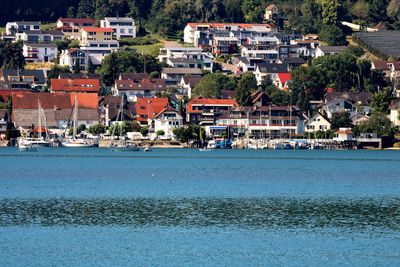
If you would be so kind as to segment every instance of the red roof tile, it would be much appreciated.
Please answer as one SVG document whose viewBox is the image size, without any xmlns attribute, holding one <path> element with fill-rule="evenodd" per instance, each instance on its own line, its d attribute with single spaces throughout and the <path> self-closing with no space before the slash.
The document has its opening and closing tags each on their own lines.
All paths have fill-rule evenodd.
<svg viewBox="0 0 400 267">
<path fill-rule="evenodd" d="M 92 27 L 83 27 L 82 30 L 88 32 L 113 32 L 113 29 L 112 28 L 108 28 Z"/>
<path fill-rule="evenodd" d="M 135 106 L 137 116 L 137 120 L 143 122 L 147 122 L 148 118 L 152 119 L 167 107 L 169 102 L 168 103 L 168 98 L 138 98 L 136 103 Z"/>
<path fill-rule="evenodd" d="M 238 105 L 236 101 L 232 99 L 220 99 L 202 98 L 197 98 L 190 100 L 187 105 L 187 112 L 192 113 L 197 111 L 193 110 L 193 105 L 200 106 L 198 105 L 205 106 L 236 106 Z"/>
<path fill-rule="evenodd" d="M 51 79 L 51 91 L 56 92 L 86 92 L 99 93 L 100 89 L 100 83 L 98 79 Z"/>
<path fill-rule="evenodd" d="M 98 95 L 91 93 L 35 93 L 28 92 L 24 93 L 15 93 L 12 95 L 13 103 L 13 109 L 38 109 L 38 101 L 39 99 L 42 109 L 70 109 L 74 106 L 75 98 L 77 99 L 79 108 L 90 109 L 98 109 Z"/>
<path fill-rule="evenodd" d="M 285 85 L 287 81 L 290 81 L 291 79 L 291 74 L 289 73 L 278 73 L 279 80 L 280 80 L 283 85 Z"/>
</svg>

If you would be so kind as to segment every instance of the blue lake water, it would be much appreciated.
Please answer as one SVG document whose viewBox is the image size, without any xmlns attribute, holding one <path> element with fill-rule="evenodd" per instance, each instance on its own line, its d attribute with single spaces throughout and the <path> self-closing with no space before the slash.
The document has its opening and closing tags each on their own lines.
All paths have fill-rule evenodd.
<svg viewBox="0 0 400 267">
<path fill-rule="evenodd" d="M 36 153 L 19 151 L 14 148 L 2 148 L 0 154 L 0 266 L 400 266 L 400 151 L 275 151 L 219 150 L 207 152 L 181 149 L 156 149 L 149 153 L 139 152 L 113 152 L 106 149 L 79 149 L 45 148 Z"/>
</svg>

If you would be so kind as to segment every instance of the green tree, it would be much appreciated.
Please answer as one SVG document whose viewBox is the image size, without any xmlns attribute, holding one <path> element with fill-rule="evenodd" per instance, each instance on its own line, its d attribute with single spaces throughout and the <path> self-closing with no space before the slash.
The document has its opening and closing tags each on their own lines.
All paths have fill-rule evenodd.
<svg viewBox="0 0 400 267">
<path fill-rule="evenodd" d="M 147 136 L 149 132 L 148 128 L 144 127 L 140 129 L 140 134 L 141 132 L 142 136 Z"/>
<path fill-rule="evenodd" d="M 387 21 L 388 17 L 387 16 L 387 10 L 388 0 L 369 0 L 368 3 L 369 12 L 369 16 L 368 17 L 370 22 L 375 23 L 381 22 L 383 21 Z"/>
<path fill-rule="evenodd" d="M 390 101 L 393 99 L 389 90 L 381 90 L 383 91 L 378 92 L 373 95 L 371 103 L 371 107 L 373 111 L 373 113 L 386 113 L 386 115 L 389 111 L 389 109 Z"/>
<path fill-rule="evenodd" d="M 255 77 L 252 73 L 248 72 L 247 72 L 242 75 L 242 76 L 238 83 L 235 93 L 235 98 L 239 105 L 246 106 L 250 105 L 250 99 L 252 91 L 257 89 L 257 81 Z"/>
<path fill-rule="evenodd" d="M 318 33 L 320 30 L 322 21 L 320 5 L 314 0 L 304 0 L 303 4 L 301 6 L 301 10 L 302 16 L 300 21 L 299 19 L 299 29 L 303 34 L 314 33 Z"/>
<path fill-rule="evenodd" d="M 222 74 L 210 74 L 208 75 L 207 75 L 197 84 L 193 90 L 193 94 L 198 97 L 211 98 L 219 98 L 221 95 L 221 85 L 223 84 L 220 84 L 217 76 Z"/>
<path fill-rule="evenodd" d="M 161 136 L 165 135 L 165 131 L 163 130 L 158 130 L 156 133 L 157 136 Z"/>
<path fill-rule="evenodd" d="M 76 10 L 77 9 L 73 6 L 70 6 L 67 10 L 67 18 L 75 18 Z"/>
<path fill-rule="evenodd" d="M 385 113 L 384 113 L 377 112 L 372 114 L 369 120 L 360 123 L 359 125 L 355 126 L 354 132 L 359 133 L 377 133 L 379 137 L 386 136 L 393 137 L 397 132 L 396 128 L 394 126 L 390 120 Z"/>
<path fill-rule="evenodd" d="M 322 14 L 322 20 L 325 25 L 338 25 L 340 22 L 341 16 L 340 11 L 342 6 L 341 5 L 341 1 L 339 0 L 321 0 Z"/>
<path fill-rule="evenodd" d="M 93 18 L 95 9 L 94 8 L 94 0 L 80 0 L 78 7 L 77 13 L 77 17 L 84 18 Z"/>
<path fill-rule="evenodd" d="M 100 124 L 94 124 L 96 125 L 91 125 L 88 130 L 88 132 L 92 134 L 93 135 L 97 135 L 105 133 L 106 128 L 105 127 L 104 125 Z"/>
<path fill-rule="evenodd" d="M 350 127 L 352 126 L 352 122 L 350 118 L 350 114 L 346 112 L 338 112 L 332 114 L 331 123 L 331 128 L 334 129 L 338 129 L 341 127 Z"/>
<path fill-rule="evenodd" d="M 71 73 L 71 72 L 68 66 L 53 65 L 50 70 L 49 69 L 47 76 L 50 83 L 51 78 L 52 79 L 58 79 L 59 75 L 63 73 Z"/>
<path fill-rule="evenodd" d="M 260 0 L 243 0 L 241 8 L 244 16 L 244 20 L 247 22 L 252 23 L 258 23 L 262 22 L 263 18 L 263 13 L 264 11 L 262 7 L 261 2 Z"/>
<path fill-rule="evenodd" d="M 341 28 L 337 26 L 333 25 L 329 26 L 327 25 L 323 25 L 319 33 L 319 36 L 320 40 L 325 42 L 332 46 L 340 46 L 347 45 L 346 37 L 345 36 Z"/>
<path fill-rule="evenodd" d="M 23 48 L 22 50 L 23 43 L 21 42 L 12 43 L 8 42 L 0 41 L 0 66 L 1 66 L 6 69 L 22 69 L 25 65 L 26 64 L 25 59 L 23 55 Z"/>
<path fill-rule="evenodd" d="M 173 131 L 173 133 L 178 141 L 184 143 L 188 143 L 193 137 L 193 131 L 192 127 L 188 126 L 190 127 L 183 127 L 175 128 Z"/>
</svg>

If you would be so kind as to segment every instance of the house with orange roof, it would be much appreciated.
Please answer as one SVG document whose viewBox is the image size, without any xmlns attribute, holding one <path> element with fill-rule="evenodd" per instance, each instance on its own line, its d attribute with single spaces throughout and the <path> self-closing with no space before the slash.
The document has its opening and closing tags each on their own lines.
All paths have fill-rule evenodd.
<svg viewBox="0 0 400 267">
<path fill-rule="evenodd" d="M 60 132 L 67 127 L 67 123 L 71 118 L 71 112 L 76 100 L 78 107 L 78 125 L 84 124 L 88 127 L 99 122 L 99 117 L 98 106 L 99 98 L 97 94 L 93 93 L 82 94 L 80 93 L 43 93 L 19 92 L 13 94 L 12 117 L 12 121 L 16 128 L 21 128 L 28 130 L 37 127 L 38 117 L 38 109 L 39 103 L 46 117 L 46 127 L 54 132 Z"/>
<path fill-rule="evenodd" d="M 214 125 L 216 117 L 224 112 L 229 110 L 238 105 L 236 101 L 232 99 L 222 99 L 200 98 L 196 98 L 189 101 L 186 106 L 186 122 L 192 125 Z"/>
<path fill-rule="evenodd" d="M 291 80 L 291 74 L 288 72 L 284 72 L 286 73 L 279 73 L 275 76 L 275 80 L 273 81 L 275 86 L 282 90 L 288 90 L 288 82 L 292 81 Z"/>
<path fill-rule="evenodd" d="M 154 118 L 161 112 L 169 105 L 169 101 L 168 98 L 137 98 L 136 105 L 135 103 L 136 115 L 136 121 L 142 125 L 145 126 L 150 126 L 150 130 L 154 129 Z"/>
<path fill-rule="evenodd" d="M 53 93 L 57 92 L 68 93 L 94 93 L 98 94 L 100 91 L 100 83 L 99 79 L 51 79 L 51 86 L 50 91 Z"/>
</svg>

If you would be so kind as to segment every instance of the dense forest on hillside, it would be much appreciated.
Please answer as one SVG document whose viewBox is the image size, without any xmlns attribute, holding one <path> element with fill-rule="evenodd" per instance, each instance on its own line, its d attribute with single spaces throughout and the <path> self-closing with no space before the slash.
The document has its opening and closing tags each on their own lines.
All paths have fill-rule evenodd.
<svg viewBox="0 0 400 267">
<path fill-rule="evenodd" d="M 287 19 L 286 27 L 291 30 L 295 29 L 303 33 L 309 33 L 338 34 L 338 29 L 323 29 L 323 25 L 339 25 L 341 20 L 352 21 L 364 25 L 373 26 L 382 21 L 390 29 L 400 29 L 400 0 L 277 0 L 273 1 L 259 0 L 39 0 L 35 1 L 21 0 L 15 0 L 3 5 L 0 10 L 0 23 L 4 24 L 11 20 L 29 20 L 54 21 L 59 17 L 93 17 L 99 20 L 105 16 L 129 16 L 134 17 L 143 29 L 166 36 L 181 36 L 183 28 L 187 22 L 197 21 L 254 22 L 261 22 L 263 18 L 264 7 L 274 2 L 280 10 L 283 18 Z"/>
</svg>

